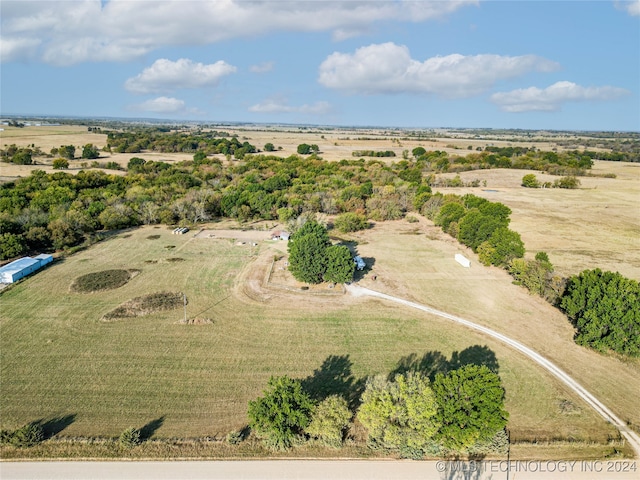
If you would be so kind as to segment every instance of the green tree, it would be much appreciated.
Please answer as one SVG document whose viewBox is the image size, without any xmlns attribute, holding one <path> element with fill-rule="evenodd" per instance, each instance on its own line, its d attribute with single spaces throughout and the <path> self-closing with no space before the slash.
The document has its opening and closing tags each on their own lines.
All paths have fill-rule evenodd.
<svg viewBox="0 0 640 480">
<path fill-rule="evenodd" d="M 426 150 L 423 147 L 419 146 L 417 147 L 415 147 L 412 151 L 412 155 L 416 158 L 418 158 L 426 154 Z"/>
<path fill-rule="evenodd" d="M 300 281 L 313 284 L 321 283 L 327 268 L 327 250 L 328 242 L 321 236 L 310 233 L 301 236 L 297 235 L 293 241 L 290 237 L 288 246 L 289 256 L 289 269 L 295 278 Z"/>
<path fill-rule="evenodd" d="M 297 148 L 297 153 L 302 155 L 306 155 L 311 153 L 312 150 L 310 145 L 303 143 L 304 144 L 299 144 Z"/>
<path fill-rule="evenodd" d="M 73 160 L 75 157 L 75 146 L 71 145 L 66 145 L 68 146 L 62 146 L 58 149 L 58 153 L 60 156 L 69 160 Z"/>
<path fill-rule="evenodd" d="M 11 233 L 2 233 L 0 236 L 0 260 L 10 259 L 11 258 L 20 256 L 27 251 L 27 246 L 22 235 Z"/>
<path fill-rule="evenodd" d="M 516 258 L 523 258 L 525 251 L 524 244 L 521 239 L 520 234 L 505 227 L 500 227 L 495 230 L 487 242 L 491 247 L 491 253 L 487 259 L 489 263 L 498 266 L 507 266 L 512 259 Z"/>
<path fill-rule="evenodd" d="M 129 161 L 127 165 L 127 170 L 134 172 L 139 171 L 141 171 L 143 167 L 146 163 L 146 160 L 143 159 L 138 157 L 132 157 Z"/>
<path fill-rule="evenodd" d="M 444 374 L 438 372 L 433 384 L 433 388 L 438 406 L 437 413 L 435 417 L 440 424 L 437 436 L 445 447 L 462 452 L 471 448 L 476 444 L 490 440 L 507 425 L 508 414 L 504 407 L 504 396 L 505 392 L 499 376 L 487 367 L 470 364 Z"/>
<path fill-rule="evenodd" d="M 82 158 L 87 159 L 95 159 L 99 158 L 99 151 L 97 147 L 92 144 L 86 144 L 83 148 L 82 154 Z M 74 152 L 75 154 L 75 149 Z"/>
<path fill-rule="evenodd" d="M 348 407 L 347 401 L 343 397 L 336 395 L 331 395 L 322 401 L 315 409 L 312 414 L 310 423 L 305 430 L 307 434 L 318 439 L 325 444 L 332 447 L 339 447 L 342 443 L 345 431 L 352 416 L 352 414 Z"/>
<path fill-rule="evenodd" d="M 444 231 L 446 231 L 452 222 L 458 222 L 466 214 L 466 210 L 464 206 L 459 203 L 455 202 L 450 202 L 442 206 L 435 220 L 434 224 L 441 226 Z"/>
<path fill-rule="evenodd" d="M 272 143 L 269 142 L 264 145 L 264 150 L 267 152 L 271 152 L 275 151 L 275 147 L 273 143 Z"/>
<path fill-rule="evenodd" d="M 345 233 L 357 231 L 365 229 L 369 226 L 365 216 L 357 213 L 350 212 L 346 212 L 337 216 L 334 222 L 334 226 L 341 232 Z"/>
<path fill-rule="evenodd" d="M 604 272 L 598 269 L 584 271 L 570 278 L 560 304 L 576 329 L 575 339 L 576 343 L 602 351 L 612 350 L 622 354 L 640 357 L 640 284 L 635 280 L 626 278 L 616 272 Z"/>
<path fill-rule="evenodd" d="M 252 430 L 270 447 L 281 450 L 291 447 L 297 436 L 302 435 L 305 429 L 309 424 L 314 405 L 308 395 L 302 388 L 300 381 L 292 379 L 286 376 L 273 377 L 269 380 L 267 389 L 263 392 L 264 396 L 249 402 L 248 414 Z"/>
<path fill-rule="evenodd" d="M 459 227 L 458 240 L 471 248 L 476 252 L 478 247 L 485 241 L 488 240 L 496 229 L 506 226 L 506 221 L 482 213 L 475 208 L 468 211 L 462 219 L 458 223 Z"/>
<path fill-rule="evenodd" d="M 438 406 L 435 395 L 428 378 L 417 371 L 396 375 L 392 382 L 380 375 L 369 379 L 361 398 L 361 405 L 357 414 L 359 421 L 367 428 L 370 442 L 385 448 L 404 450 L 408 449 L 424 453 L 433 443 L 433 437 L 438 432 L 441 422 L 437 417 Z"/>
<path fill-rule="evenodd" d="M 535 175 L 536 174 L 527 174 L 523 176 L 521 184 L 523 187 L 530 188 L 539 188 L 540 184 Z"/>
<path fill-rule="evenodd" d="M 69 161 L 65 158 L 58 158 L 53 160 L 53 168 L 56 169 L 67 169 L 69 166 Z"/>
<path fill-rule="evenodd" d="M 350 251 L 348 247 L 343 245 L 335 245 L 326 248 L 326 254 L 327 264 L 323 277 L 325 281 L 335 283 L 344 283 L 352 281 L 355 268 L 355 264 Z"/>
</svg>

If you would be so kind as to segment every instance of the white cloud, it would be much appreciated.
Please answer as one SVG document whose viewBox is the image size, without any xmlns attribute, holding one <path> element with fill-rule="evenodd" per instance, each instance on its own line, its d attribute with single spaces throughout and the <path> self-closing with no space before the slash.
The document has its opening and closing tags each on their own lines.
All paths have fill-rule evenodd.
<svg viewBox="0 0 640 480">
<path fill-rule="evenodd" d="M 30 38 L 40 46 L 36 49 L 22 51 L 18 57 L 7 56 L 8 60 L 38 59 L 54 65 L 66 65 L 89 61 L 127 61 L 141 56 L 163 46 L 188 45 L 205 45 L 223 40 L 241 37 L 252 37 L 272 32 L 332 32 L 334 39 L 343 39 L 371 30 L 379 22 L 396 21 L 421 22 L 451 14 L 464 6 L 477 4 L 478 0 L 420 1 L 391 0 L 369 1 L 337 0 L 333 1 L 259 0 L 253 1 L 231 0 L 149 0 L 145 1 L 111 0 L 103 3 L 99 0 L 69 0 L 47 1 L 2 0 L 1 41 L 15 42 L 22 38 Z"/>
<path fill-rule="evenodd" d="M 274 66 L 274 62 L 264 62 L 262 63 L 257 65 L 253 65 L 250 67 L 250 71 L 254 73 L 266 73 L 273 70 Z"/>
<path fill-rule="evenodd" d="M 630 93 L 624 89 L 610 86 L 592 87 L 584 87 L 569 81 L 560 81 L 544 89 L 532 87 L 505 92 L 494 93 L 491 97 L 491 101 L 500 107 L 503 111 L 510 112 L 543 111 L 558 111 L 565 102 L 593 101 L 602 101 L 613 100 Z"/>
<path fill-rule="evenodd" d="M 276 97 L 274 98 L 268 99 L 258 104 L 249 107 L 249 111 L 259 113 L 298 113 L 312 115 L 323 115 L 331 112 L 331 107 L 329 103 L 325 101 L 319 101 L 311 105 L 305 104 L 298 106 L 289 106 L 287 100 L 283 98 Z"/>
<path fill-rule="evenodd" d="M 616 1 L 615 4 L 616 8 L 626 11 L 629 15 L 634 16 L 640 16 L 640 0 L 632 0 L 630 1 Z"/>
<path fill-rule="evenodd" d="M 161 96 L 132 106 L 132 110 L 156 113 L 162 113 L 166 114 L 171 113 L 173 114 L 178 113 L 184 113 L 186 110 L 185 102 L 182 100 L 174 98 Z"/>
<path fill-rule="evenodd" d="M 16 37 L 8 39 L 0 39 L 0 60 L 3 62 L 18 60 L 29 58 L 35 54 L 40 43 L 39 39 L 31 38 Z"/>
<path fill-rule="evenodd" d="M 170 91 L 183 88 L 199 88 L 216 86 L 223 77 L 237 71 L 236 67 L 222 61 L 211 64 L 196 63 L 188 59 L 183 58 L 174 62 L 167 59 L 158 59 L 149 67 L 145 69 L 138 75 L 129 79 L 125 83 L 125 88 L 134 93 L 154 93 Z"/>
<path fill-rule="evenodd" d="M 534 55 L 516 56 L 512 57 L 488 54 L 465 56 L 457 54 L 433 57 L 422 62 L 412 59 L 407 47 L 388 42 L 359 48 L 353 54 L 334 52 L 319 66 L 319 82 L 326 87 L 354 93 L 372 94 L 409 93 L 430 93 L 449 98 L 459 98 L 473 96 L 484 92 L 493 86 L 499 80 L 517 77 L 533 71 L 552 71 L 560 67 L 557 63 Z"/>
</svg>

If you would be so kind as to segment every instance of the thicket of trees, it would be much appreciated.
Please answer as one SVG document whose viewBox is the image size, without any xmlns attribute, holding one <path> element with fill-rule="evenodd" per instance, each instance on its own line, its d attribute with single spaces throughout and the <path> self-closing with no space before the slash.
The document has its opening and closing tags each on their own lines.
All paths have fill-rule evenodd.
<svg viewBox="0 0 640 480">
<path fill-rule="evenodd" d="M 565 292 L 559 304 L 576 328 L 575 339 L 576 343 L 602 351 L 610 350 L 630 356 L 640 356 L 640 286 L 637 281 L 625 278 L 621 274 L 594 269 L 585 271 L 570 278 Z"/>
<path fill-rule="evenodd" d="M 338 448 L 342 445 L 355 411 L 355 417 L 366 428 L 369 447 L 399 453 L 402 457 L 419 459 L 427 455 L 455 454 L 476 452 L 503 453 L 508 441 L 504 432 L 508 417 L 504 404 L 504 389 L 499 376 L 487 367 L 469 364 L 445 373 L 437 373 L 433 382 L 423 373 L 415 371 L 397 374 L 391 378 L 381 375 L 369 377 L 359 399 L 359 406 L 352 412 L 346 399 L 335 393 L 314 401 L 300 381 L 286 377 L 271 377 L 263 396 L 249 403 L 250 427 L 267 446 L 276 449 L 286 449 L 310 439 Z"/>
</svg>

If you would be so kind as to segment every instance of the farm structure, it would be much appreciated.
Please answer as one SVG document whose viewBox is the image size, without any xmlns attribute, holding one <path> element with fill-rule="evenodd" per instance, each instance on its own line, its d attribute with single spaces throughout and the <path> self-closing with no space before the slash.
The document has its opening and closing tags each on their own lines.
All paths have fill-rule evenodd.
<svg viewBox="0 0 640 480">
<path fill-rule="evenodd" d="M 273 231 L 271 235 L 271 239 L 274 240 L 281 240 L 288 241 L 290 237 L 290 233 L 285 231 Z"/>
<path fill-rule="evenodd" d="M 461 254 L 455 254 L 455 260 L 461 265 L 466 268 L 470 268 L 471 264 L 470 260 Z"/>
<path fill-rule="evenodd" d="M 29 257 L 24 257 L 14 261 L 0 268 L 0 283 L 13 283 L 27 276 L 53 261 L 53 256 L 46 254 L 40 254 L 33 258 Z"/>
</svg>

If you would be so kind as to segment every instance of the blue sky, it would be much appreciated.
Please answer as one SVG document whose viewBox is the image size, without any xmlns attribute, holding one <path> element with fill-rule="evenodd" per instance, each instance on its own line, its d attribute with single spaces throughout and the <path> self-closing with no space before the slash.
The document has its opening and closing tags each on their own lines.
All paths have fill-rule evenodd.
<svg viewBox="0 0 640 480">
<path fill-rule="evenodd" d="M 404 1 L 400 0 L 290 1 L 188 0 L 159 2 L 151 0 L 87 0 L 59 1 L 3 0 L 0 4 L 1 114 L 19 114 L 167 118 L 187 120 L 401 127 L 476 127 L 587 130 L 640 130 L 640 1 Z"/>
</svg>

